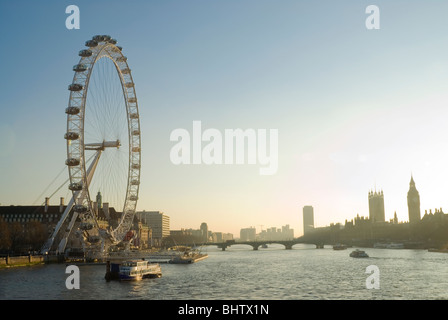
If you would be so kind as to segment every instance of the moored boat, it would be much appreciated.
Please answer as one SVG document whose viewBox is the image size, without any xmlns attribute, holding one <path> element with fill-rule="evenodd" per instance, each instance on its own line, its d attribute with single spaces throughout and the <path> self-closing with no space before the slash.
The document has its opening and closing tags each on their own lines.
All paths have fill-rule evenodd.
<svg viewBox="0 0 448 320">
<path fill-rule="evenodd" d="M 389 249 L 404 249 L 404 244 L 402 243 L 391 243 L 387 245 L 386 248 Z"/>
<path fill-rule="evenodd" d="M 106 280 L 115 280 L 115 279 L 124 281 L 141 280 L 145 278 L 158 278 L 162 276 L 161 266 L 157 263 L 150 263 L 143 259 L 141 260 L 137 259 L 134 260 L 130 260 L 124 261 L 118 264 L 108 262 L 107 265 Z"/>
<path fill-rule="evenodd" d="M 145 260 L 129 260 L 124 262 L 120 264 L 119 271 L 119 276 L 120 280 L 128 281 L 131 280 L 141 280 L 145 278 L 156 278 L 161 277 L 162 274 L 160 266 L 158 263 L 150 263 Z"/>
<path fill-rule="evenodd" d="M 402 243 L 393 243 L 395 242 L 387 243 L 381 243 L 379 242 L 374 244 L 374 248 L 385 249 L 404 249 L 404 244 Z"/>
<path fill-rule="evenodd" d="M 448 253 L 448 248 L 436 249 L 438 248 L 430 248 L 429 247 L 428 252 L 435 252 L 444 253 Z"/>
<path fill-rule="evenodd" d="M 193 253 L 189 253 L 187 252 L 182 255 L 177 255 L 170 259 L 168 263 L 175 264 L 190 264 L 207 258 L 208 256 L 207 254 Z"/>
</svg>

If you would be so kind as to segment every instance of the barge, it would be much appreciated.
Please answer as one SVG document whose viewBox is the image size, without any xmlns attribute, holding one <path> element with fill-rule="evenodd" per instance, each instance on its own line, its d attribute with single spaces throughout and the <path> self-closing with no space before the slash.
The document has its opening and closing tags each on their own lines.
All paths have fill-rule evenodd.
<svg viewBox="0 0 448 320">
<path fill-rule="evenodd" d="M 197 262 L 205 259 L 208 258 L 208 254 L 200 254 L 198 253 L 194 254 L 190 253 L 186 253 L 182 255 L 177 255 L 170 259 L 168 263 L 175 264 L 189 264 Z"/>
</svg>

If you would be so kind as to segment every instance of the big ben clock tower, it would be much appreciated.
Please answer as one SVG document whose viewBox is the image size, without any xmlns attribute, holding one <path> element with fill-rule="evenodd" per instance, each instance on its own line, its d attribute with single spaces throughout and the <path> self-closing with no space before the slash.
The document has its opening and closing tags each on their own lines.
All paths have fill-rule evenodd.
<svg viewBox="0 0 448 320">
<path fill-rule="evenodd" d="M 414 223 L 420 221 L 420 200 L 419 193 L 416 188 L 415 185 L 412 175 L 411 176 L 410 187 L 408 192 L 407 199 L 408 203 L 409 221 L 410 223 Z"/>
</svg>

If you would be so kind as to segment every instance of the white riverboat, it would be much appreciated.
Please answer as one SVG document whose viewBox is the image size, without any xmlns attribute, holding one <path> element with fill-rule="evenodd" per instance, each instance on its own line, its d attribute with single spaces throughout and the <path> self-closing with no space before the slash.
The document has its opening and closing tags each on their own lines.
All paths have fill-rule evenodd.
<svg viewBox="0 0 448 320">
<path fill-rule="evenodd" d="M 145 278 L 157 278 L 162 276 L 161 268 L 158 263 L 150 263 L 145 260 L 130 260 L 120 263 L 119 270 L 119 279 L 124 281 L 137 280 L 141 280 Z"/>
</svg>

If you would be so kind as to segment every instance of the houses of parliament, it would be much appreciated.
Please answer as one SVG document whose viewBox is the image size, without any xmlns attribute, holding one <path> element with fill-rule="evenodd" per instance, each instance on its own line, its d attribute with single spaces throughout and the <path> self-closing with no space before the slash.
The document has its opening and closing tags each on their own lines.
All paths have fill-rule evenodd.
<svg viewBox="0 0 448 320">
<path fill-rule="evenodd" d="M 384 195 L 382 190 L 378 192 L 376 191 L 369 191 L 368 197 L 369 203 L 369 220 L 374 223 L 379 222 L 385 222 L 385 216 Z M 409 185 L 410 185 L 409 190 L 407 196 L 408 212 L 409 216 L 409 223 L 413 224 L 421 220 L 420 205 L 420 198 L 418 190 L 416 188 L 415 183 L 412 176 Z M 393 223 L 398 223 L 398 221 L 395 212 L 394 216 Z"/>
<path fill-rule="evenodd" d="M 372 190 L 368 192 L 369 217 L 360 217 L 359 214 L 351 221 L 346 220 L 345 224 L 337 223 L 333 223 L 328 227 L 320 228 L 316 228 L 311 232 L 306 232 L 305 237 L 315 241 L 319 240 L 326 243 L 342 243 L 369 247 L 379 243 L 402 242 L 406 248 L 435 248 L 444 249 L 448 248 L 448 214 L 445 214 L 442 209 L 429 210 L 425 210 L 425 214 L 421 217 L 420 198 L 419 193 L 412 175 L 411 176 L 407 195 L 408 215 L 409 221 L 405 222 L 399 222 L 395 211 L 393 219 L 386 221 L 385 216 L 384 195 L 383 191 Z"/>
</svg>

